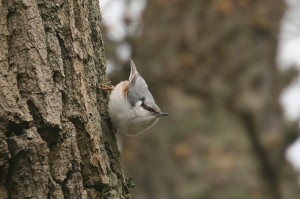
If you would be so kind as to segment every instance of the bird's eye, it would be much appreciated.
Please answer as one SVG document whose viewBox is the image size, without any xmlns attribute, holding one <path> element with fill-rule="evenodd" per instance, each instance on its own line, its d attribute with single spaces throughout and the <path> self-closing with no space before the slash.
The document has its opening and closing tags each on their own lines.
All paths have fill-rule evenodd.
<svg viewBox="0 0 300 199">
<path fill-rule="evenodd" d="M 156 111 L 151 107 L 146 105 L 145 102 L 145 98 L 142 98 L 141 101 L 142 102 L 141 107 L 145 108 L 144 109 L 154 113 L 158 112 Z"/>
</svg>

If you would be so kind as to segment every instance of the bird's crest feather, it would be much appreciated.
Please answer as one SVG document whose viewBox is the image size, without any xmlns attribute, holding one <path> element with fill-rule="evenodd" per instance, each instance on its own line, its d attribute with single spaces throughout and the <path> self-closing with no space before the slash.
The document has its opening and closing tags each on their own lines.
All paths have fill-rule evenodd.
<svg viewBox="0 0 300 199">
<path fill-rule="evenodd" d="M 133 61 L 130 59 L 131 70 L 129 78 L 129 81 L 132 86 L 134 86 L 138 77 L 140 76 Z"/>
</svg>

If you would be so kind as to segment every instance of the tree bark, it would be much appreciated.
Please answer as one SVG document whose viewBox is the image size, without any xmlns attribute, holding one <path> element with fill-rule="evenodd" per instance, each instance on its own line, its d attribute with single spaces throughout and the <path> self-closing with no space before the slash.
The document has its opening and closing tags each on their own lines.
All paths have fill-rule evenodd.
<svg viewBox="0 0 300 199">
<path fill-rule="evenodd" d="M 0 137 L 0 198 L 129 198 L 129 193 L 121 167 L 119 154 L 116 143 L 115 132 L 110 122 L 107 110 L 108 95 L 99 91 L 99 84 L 106 84 L 104 50 L 100 29 L 101 19 L 98 0 L 79 1 L 61 0 L 48 1 L 44 0 L 5 0 L 0 2 Z"/>
</svg>

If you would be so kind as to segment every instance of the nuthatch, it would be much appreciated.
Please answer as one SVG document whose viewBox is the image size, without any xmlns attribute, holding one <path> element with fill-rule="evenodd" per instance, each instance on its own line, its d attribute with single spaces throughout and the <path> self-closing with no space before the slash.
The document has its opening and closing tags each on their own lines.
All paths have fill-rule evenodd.
<svg viewBox="0 0 300 199">
<path fill-rule="evenodd" d="M 130 60 L 131 68 L 131 72 L 128 81 L 123 81 L 116 85 L 113 89 L 109 87 L 102 87 L 102 89 L 107 90 L 112 90 L 108 107 L 108 110 L 113 123 L 116 127 L 118 132 L 124 133 L 129 136 L 135 136 L 140 134 L 144 132 L 153 126 L 154 126 L 161 116 L 166 116 L 169 114 L 161 112 L 160 108 L 156 104 L 154 99 L 152 95 L 148 89 L 148 87 L 144 79 L 140 75 L 137 70 L 135 65 L 132 60 Z"/>
</svg>

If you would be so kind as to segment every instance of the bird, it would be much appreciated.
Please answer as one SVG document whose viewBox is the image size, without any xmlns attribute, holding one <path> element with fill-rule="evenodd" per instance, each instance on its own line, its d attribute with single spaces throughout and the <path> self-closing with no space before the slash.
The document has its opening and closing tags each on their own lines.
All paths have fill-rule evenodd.
<svg viewBox="0 0 300 199">
<path fill-rule="evenodd" d="M 131 72 L 128 80 L 119 82 L 115 87 L 111 86 L 101 86 L 100 89 L 110 91 L 110 94 L 108 106 L 108 111 L 113 124 L 116 128 L 117 132 L 123 133 L 128 136 L 135 136 L 139 135 L 143 133 L 152 127 L 156 124 L 160 117 L 167 116 L 168 113 L 161 112 L 152 95 L 148 88 L 146 81 L 142 78 L 137 69 L 133 61 L 130 59 Z"/>
</svg>

